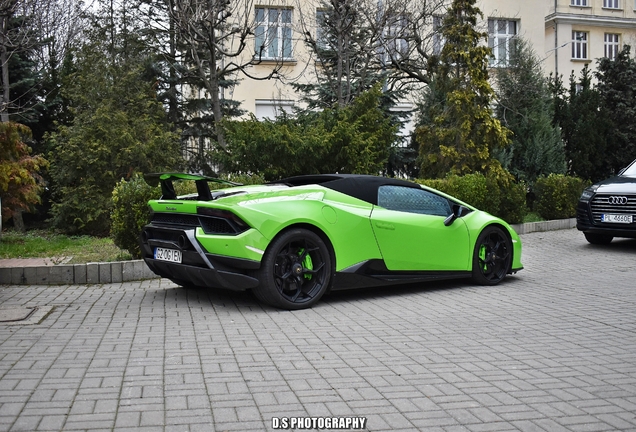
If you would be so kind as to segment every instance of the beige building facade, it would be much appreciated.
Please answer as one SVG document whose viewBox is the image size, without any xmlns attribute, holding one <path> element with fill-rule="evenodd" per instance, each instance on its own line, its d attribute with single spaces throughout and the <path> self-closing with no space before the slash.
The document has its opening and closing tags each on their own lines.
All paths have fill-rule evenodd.
<svg viewBox="0 0 636 432">
<path fill-rule="evenodd" d="M 480 0 L 478 4 L 484 16 L 481 28 L 489 33 L 488 44 L 493 50 L 492 67 L 504 67 L 508 59 L 511 42 L 515 37 L 522 37 L 530 43 L 541 62 L 545 74 L 562 74 L 566 80 L 572 71 L 577 76 L 586 63 L 595 68 L 596 59 L 606 56 L 613 57 L 626 43 L 636 47 L 636 0 Z M 317 34 L 316 15 L 320 13 L 319 4 L 313 0 L 269 0 L 265 3 L 256 3 L 254 16 L 256 21 L 255 46 L 262 42 L 263 35 L 275 35 L 277 42 L 262 53 L 262 62 L 252 67 L 250 74 L 265 76 L 273 67 L 280 68 L 279 78 L 261 81 L 238 76 L 240 83 L 232 89 L 227 90 L 225 96 L 241 102 L 242 108 L 260 119 L 273 117 L 282 110 L 289 110 L 298 103 L 300 98 L 290 85 L 295 82 L 307 82 L 315 80 L 315 63 L 302 40 L 302 34 L 308 31 Z M 414 100 L 405 100 L 399 109 L 408 109 L 414 106 Z"/>
<path fill-rule="evenodd" d="M 545 21 L 545 46 L 546 50 L 545 65 L 546 72 L 561 75 L 566 79 L 573 72 L 577 77 L 587 63 L 592 70 L 596 68 L 596 60 L 603 57 L 612 58 L 627 44 L 636 49 L 636 0 L 550 0 Z"/>
</svg>

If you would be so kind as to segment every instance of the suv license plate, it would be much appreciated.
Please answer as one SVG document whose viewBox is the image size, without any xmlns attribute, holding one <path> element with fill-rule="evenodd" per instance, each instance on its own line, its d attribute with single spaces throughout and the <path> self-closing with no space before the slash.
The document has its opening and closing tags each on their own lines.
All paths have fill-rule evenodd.
<svg viewBox="0 0 636 432">
<path fill-rule="evenodd" d="M 182 255 L 181 251 L 172 249 L 160 248 L 155 248 L 154 258 L 158 260 L 173 262 L 180 263 L 182 262 Z"/>
<path fill-rule="evenodd" d="M 611 223 L 623 223 L 627 224 L 632 223 L 633 219 L 632 215 L 616 214 L 602 214 L 601 216 L 601 220 L 602 222 Z"/>
</svg>

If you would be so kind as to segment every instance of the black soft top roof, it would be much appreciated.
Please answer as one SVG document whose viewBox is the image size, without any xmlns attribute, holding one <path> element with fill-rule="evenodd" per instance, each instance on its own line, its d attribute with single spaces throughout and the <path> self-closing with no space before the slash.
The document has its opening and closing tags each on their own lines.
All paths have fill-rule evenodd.
<svg viewBox="0 0 636 432">
<path fill-rule="evenodd" d="M 348 174 L 321 174 L 317 175 L 303 175 L 282 179 L 272 183 L 280 183 L 287 184 L 291 186 L 299 186 L 317 184 L 362 200 L 372 204 L 377 205 L 378 193 L 378 187 L 386 185 L 392 185 L 416 188 L 420 188 L 419 184 L 403 180 L 370 175 Z"/>
</svg>

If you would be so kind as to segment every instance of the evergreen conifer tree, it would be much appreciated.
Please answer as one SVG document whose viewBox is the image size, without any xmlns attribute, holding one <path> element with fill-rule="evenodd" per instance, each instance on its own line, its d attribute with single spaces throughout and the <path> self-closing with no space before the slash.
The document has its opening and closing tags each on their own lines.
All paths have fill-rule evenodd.
<svg viewBox="0 0 636 432">
<path fill-rule="evenodd" d="M 538 59 L 526 41 L 522 39 L 515 39 L 515 49 L 511 51 L 509 64 L 497 70 L 497 118 L 514 133 L 511 145 L 495 153 L 502 164 L 508 170 L 519 180 L 525 181 L 531 184 L 540 176 L 553 173 L 564 174 L 566 169 L 564 148 L 559 129 L 552 124 L 552 99 Z"/>
<path fill-rule="evenodd" d="M 598 81 L 597 88 L 603 110 L 611 112 L 610 118 L 612 125 L 609 132 L 608 145 L 606 156 L 608 167 L 612 173 L 616 173 L 630 163 L 636 156 L 636 59 L 630 55 L 631 51 L 631 45 L 625 45 L 615 59 L 603 58 L 598 61 L 598 67 L 595 75 Z"/>
<path fill-rule="evenodd" d="M 509 145 L 511 133 L 493 115 L 491 108 L 494 92 L 488 80 L 488 61 L 491 51 L 481 43 L 488 35 L 476 29 L 478 18 L 482 15 L 474 0 L 454 0 L 446 14 L 441 31 L 445 42 L 438 62 L 434 67 L 434 76 L 425 94 L 420 124 L 416 131 L 415 139 L 420 151 L 421 168 L 420 177 L 438 178 L 450 173 L 463 174 L 475 172 L 492 173 L 499 177 L 508 175 L 493 156 L 494 151 Z"/>
</svg>

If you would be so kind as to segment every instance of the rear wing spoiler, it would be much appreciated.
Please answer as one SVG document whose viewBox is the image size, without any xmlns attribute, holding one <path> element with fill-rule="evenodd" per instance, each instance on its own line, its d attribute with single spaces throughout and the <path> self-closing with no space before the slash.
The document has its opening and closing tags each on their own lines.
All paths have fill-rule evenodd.
<svg viewBox="0 0 636 432">
<path fill-rule="evenodd" d="M 177 199 L 173 184 L 173 180 L 187 180 L 194 181 L 196 185 L 198 196 L 198 200 L 203 201 L 208 201 L 212 200 L 212 194 L 209 187 L 208 182 L 212 182 L 234 186 L 240 186 L 243 184 L 207 176 L 197 174 L 179 173 L 149 173 L 144 175 L 144 179 L 149 186 L 157 187 L 160 183 L 162 194 L 161 199 L 168 200 L 172 200 Z"/>
</svg>

